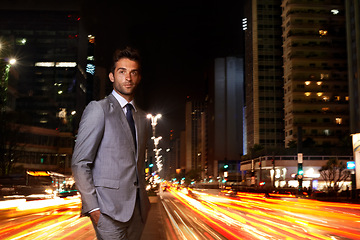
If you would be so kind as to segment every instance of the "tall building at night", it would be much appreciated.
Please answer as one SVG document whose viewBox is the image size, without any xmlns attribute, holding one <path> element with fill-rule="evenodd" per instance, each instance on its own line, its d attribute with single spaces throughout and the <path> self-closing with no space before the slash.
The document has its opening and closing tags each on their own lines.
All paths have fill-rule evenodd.
<svg viewBox="0 0 360 240">
<path fill-rule="evenodd" d="M 302 129 L 302 139 L 309 139 L 313 142 L 312 146 L 330 146 L 337 145 L 344 136 L 349 136 L 349 104 L 346 49 L 346 31 L 344 1 L 340 0 L 308 1 L 302 0 L 283 0 L 281 5 L 282 9 L 284 80 L 285 140 L 285 147 L 292 141 L 297 141 L 298 129 Z"/>
<path fill-rule="evenodd" d="M 349 87 L 350 107 L 350 131 L 352 134 L 356 133 L 360 133 L 360 78 L 359 74 L 360 68 L 360 5 L 359 1 L 355 0 L 345 0 L 346 8 L 346 19 L 347 41 L 348 70 Z"/>
<path fill-rule="evenodd" d="M 214 64 L 214 144 L 214 158 L 216 161 L 231 160 L 239 160 L 241 155 L 243 155 L 243 119 L 244 97 L 244 80 L 243 76 L 244 70 L 242 58 L 232 57 L 227 57 L 225 58 L 216 58 Z"/>
<path fill-rule="evenodd" d="M 281 36 L 282 32 L 281 25 L 281 0 L 249 0 L 245 2 L 245 12 L 243 22 L 243 29 L 245 32 L 245 76 L 246 108 L 246 126 L 247 148 L 250 149 L 256 144 L 268 148 L 284 146 L 284 130 L 283 95 L 282 42 Z"/>
<path fill-rule="evenodd" d="M 17 75 L 17 82 L 9 80 L 9 84 L 16 93 L 12 99 L 15 104 L 15 111 L 22 113 L 23 124 L 65 131 L 72 131 L 73 127 L 71 123 L 72 119 L 77 116 L 76 112 L 83 109 L 92 91 L 92 84 L 89 84 L 90 76 L 94 75 L 94 66 L 90 64 L 94 60 L 88 53 L 93 45 L 89 40 L 81 22 L 80 11 L 80 6 L 75 3 L 66 2 L 59 8 L 46 3 L 30 5 L 22 1 L 11 4 L 5 4 L 0 7 L 0 33 L 2 45 L 7 48 L 7 52 L 12 52 L 17 61 L 15 68 Z"/>
<path fill-rule="evenodd" d="M 185 112 L 185 171 L 186 173 L 192 170 L 196 170 L 200 172 L 202 179 L 206 177 L 208 173 L 208 140 L 207 131 L 208 127 L 207 120 L 207 102 L 204 100 L 190 99 L 188 98 L 186 103 Z"/>
<path fill-rule="evenodd" d="M 21 118 L 11 119 L 11 124 L 17 123 L 18 132 L 16 134 L 20 136 L 16 141 L 17 147 L 11 146 L 4 146 L 9 151 L 4 154 L 13 156 L 16 168 L 20 169 L 51 170 L 70 174 L 70 167 L 74 138 L 74 132 L 78 124 L 78 120 L 86 104 L 91 98 L 93 88 L 94 62 L 93 52 L 94 42 L 94 36 L 86 34 L 81 18 L 79 1 L 63 0 L 61 4 L 42 0 L 33 1 L 15 0 L 13 1 L 3 1 L 0 7 L 0 59 L 10 56 L 14 57 L 17 61 L 15 65 L 11 67 L 7 93 L 7 111 L 14 112 Z"/>
</svg>

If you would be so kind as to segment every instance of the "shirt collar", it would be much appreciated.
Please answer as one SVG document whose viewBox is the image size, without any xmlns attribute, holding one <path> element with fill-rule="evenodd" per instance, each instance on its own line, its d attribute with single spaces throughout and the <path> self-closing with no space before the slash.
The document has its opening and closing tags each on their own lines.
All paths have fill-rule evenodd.
<svg viewBox="0 0 360 240">
<path fill-rule="evenodd" d="M 135 112 L 137 111 L 133 100 L 129 102 L 114 90 L 112 91 L 112 95 L 116 98 L 120 105 L 122 109 L 126 107 L 124 106 L 129 103 L 134 107 Z"/>
</svg>

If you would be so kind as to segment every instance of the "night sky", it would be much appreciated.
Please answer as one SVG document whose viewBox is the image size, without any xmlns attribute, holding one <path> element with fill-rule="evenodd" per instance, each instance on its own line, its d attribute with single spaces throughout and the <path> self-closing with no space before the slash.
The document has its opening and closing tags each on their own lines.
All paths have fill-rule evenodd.
<svg viewBox="0 0 360 240">
<path fill-rule="evenodd" d="M 96 36 L 96 65 L 108 67 L 111 61 L 112 54 L 115 48 L 129 45 L 139 49 L 143 58 L 143 76 L 141 86 L 137 94 L 138 105 L 145 110 L 155 114 L 162 113 L 163 117 L 158 126 L 167 132 L 174 128 L 177 133 L 184 128 L 185 101 L 187 96 L 195 97 L 205 95 L 208 90 L 208 78 L 206 74 L 209 70 L 215 57 L 234 56 L 242 55 L 243 47 L 241 20 L 243 14 L 242 1 L 197 1 L 117 1 L 101 1 L 103 3 L 94 0 L 83 2 L 83 17 L 88 31 Z"/>
</svg>

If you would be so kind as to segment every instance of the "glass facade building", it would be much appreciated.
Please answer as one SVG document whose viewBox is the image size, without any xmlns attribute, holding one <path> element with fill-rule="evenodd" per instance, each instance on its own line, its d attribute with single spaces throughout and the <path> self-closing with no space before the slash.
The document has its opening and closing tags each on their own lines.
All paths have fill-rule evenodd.
<svg viewBox="0 0 360 240">
<path fill-rule="evenodd" d="M 9 78 L 9 84 L 13 90 L 10 97 L 15 104 L 15 110 L 22 115 L 21 119 L 23 124 L 65 131 L 73 131 L 71 121 L 77 110 L 82 108 L 78 104 L 85 106 L 86 96 L 86 57 L 88 44 L 87 36 L 81 28 L 79 11 L 49 11 L 1 10 L 0 17 L 0 36 L 4 46 L 18 60 L 14 69 L 17 80 Z"/>
<path fill-rule="evenodd" d="M 282 45 L 281 36 L 282 32 L 281 25 L 281 0 L 248 0 L 245 5 L 245 12 L 243 22 L 243 29 L 245 32 L 245 79 L 246 109 L 245 116 L 246 120 L 247 148 L 249 149 L 256 145 L 261 145 L 266 148 L 283 147 L 284 143 L 283 85 L 282 50 Z"/>
</svg>

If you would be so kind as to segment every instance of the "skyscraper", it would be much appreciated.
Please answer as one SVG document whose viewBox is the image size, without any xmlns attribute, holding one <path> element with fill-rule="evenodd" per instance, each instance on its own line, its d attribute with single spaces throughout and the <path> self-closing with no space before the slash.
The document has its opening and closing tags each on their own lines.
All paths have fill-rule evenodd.
<svg viewBox="0 0 360 240">
<path fill-rule="evenodd" d="M 15 0 L 13 1 L 3 1 L 0 6 L 0 61 L 9 54 L 17 60 L 16 65 L 11 67 L 7 93 L 6 110 L 20 117 L 6 119 L 6 126 L 16 129 L 12 135 L 3 131 L 1 133 L 5 140 L 1 142 L 2 158 L 2 163 L 9 161 L 11 155 L 11 165 L 8 169 L 2 168 L 2 172 L 19 171 L 26 169 L 38 169 L 57 171 L 69 174 L 74 137 L 73 132 L 77 128 L 76 117 L 80 118 L 81 113 L 90 97 L 93 82 L 92 77 L 94 73 L 94 59 L 92 55 L 94 42 L 94 37 L 86 34 L 81 21 L 79 0 L 66 0 L 59 2 L 39 0 L 33 1 Z M 11 143 L 8 139 L 11 135 L 16 136 Z"/>
<path fill-rule="evenodd" d="M 9 85 L 16 90 L 16 99 L 15 110 L 23 114 L 22 123 L 29 125 L 53 129 L 59 128 L 63 131 L 72 131 L 70 120 L 78 109 L 83 109 L 86 103 L 86 92 L 88 87 L 86 83 L 87 65 L 87 58 L 88 36 L 82 27 L 80 15 L 80 6 L 75 3 L 64 3 L 60 9 L 50 4 L 42 4 L 29 6 L 23 1 L 16 4 L 6 4 L 0 7 L 0 32 L 1 40 L 17 59 L 16 71 L 18 75 L 17 82 L 9 81 Z"/>
<path fill-rule="evenodd" d="M 245 32 L 245 71 L 246 115 L 247 146 L 249 150 L 256 144 L 261 145 L 266 148 L 271 147 L 284 147 L 283 98 L 283 71 L 282 67 L 281 12 L 281 0 L 248 0 L 245 4 L 245 12 L 243 22 L 243 29 Z"/>
<path fill-rule="evenodd" d="M 345 0 L 346 8 L 346 18 L 347 40 L 348 71 L 349 86 L 350 108 L 350 133 L 360 133 L 360 78 L 359 74 L 360 66 L 360 5 L 359 1 L 355 0 Z"/>
<path fill-rule="evenodd" d="M 344 1 L 338 0 L 309 1 L 305 0 L 282 0 L 282 9 L 283 47 L 284 75 L 285 143 L 286 147 L 291 142 L 297 140 L 298 129 L 302 129 L 303 139 L 309 139 L 313 146 L 330 146 L 338 144 L 344 136 L 349 136 L 349 100 L 347 75 L 346 40 Z"/>
<path fill-rule="evenodd" d="M 224 58 L 215 58 L 214 77 L 214 158 L 216 161 L 231 160 L 239 160 L 243 152 L 243 119 L 244 97 L 244 85 L 243 74 L 244 70 L 242 58 L 232 57 L 228 57 Z"/>
<path fill-rule="evenodd" d="M 185 114 L 185 139 L 186 143 L 185 152 L 185 171 L 188 172 L 191 170 L 196 170 L 200 173 L 202 178 L 206 177 L 208 170 L 208 152 L 207 144 L 208 146 L 207 128 L 208 130 L 207 121 L 207 105 L 206 101 L 201 99 L 197 100 L 188 98 L 186 103 Z"/>
</svg>

